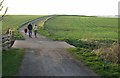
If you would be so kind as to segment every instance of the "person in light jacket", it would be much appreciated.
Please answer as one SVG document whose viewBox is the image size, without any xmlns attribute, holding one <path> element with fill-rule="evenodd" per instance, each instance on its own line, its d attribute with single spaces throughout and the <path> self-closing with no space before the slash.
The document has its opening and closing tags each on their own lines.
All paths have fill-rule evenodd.
<svg viewBox="0 0 120 78">
<path fill-rule="evenodd" d="M 34 33 L 36 39 L 37 37 L 38 26 L 36 24 L 34 27 Z"/>
</svg>

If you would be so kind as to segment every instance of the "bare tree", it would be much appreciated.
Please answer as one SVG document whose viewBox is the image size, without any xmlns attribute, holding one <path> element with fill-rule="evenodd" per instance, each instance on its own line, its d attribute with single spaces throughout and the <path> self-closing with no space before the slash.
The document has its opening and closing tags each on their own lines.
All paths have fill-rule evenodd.
<svg viewBox="0 0 120 78">
<path fill-rule="evenodd" d="M 1 15 L 0 20 L 1 21 L 6 14 L 8 9 L 8 7 L 6 7 L 4 13 Z M 3 4 L 4 0 L 1 1 L 1 0 L 0 1 L 0 13 L 2 11 L 4 7 Z"/>
</svg>

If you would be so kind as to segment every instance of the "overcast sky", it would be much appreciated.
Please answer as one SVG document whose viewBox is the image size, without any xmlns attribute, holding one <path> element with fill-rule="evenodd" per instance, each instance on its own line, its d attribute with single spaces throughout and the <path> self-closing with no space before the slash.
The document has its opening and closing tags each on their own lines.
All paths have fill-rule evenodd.
<svg viewBox="0 0 120 78">
<path fill-rule="evenodd" d="M 120 0 L 5 0 L 4 2 L 4 6 L 8 6 L 9 8 L 8 12 L 6 13 L 9 14 L 21 14 L 38 15 L 58 14 L 62 14 L 79 15 L 118 15 L 118 1 Z"/>
</svg>

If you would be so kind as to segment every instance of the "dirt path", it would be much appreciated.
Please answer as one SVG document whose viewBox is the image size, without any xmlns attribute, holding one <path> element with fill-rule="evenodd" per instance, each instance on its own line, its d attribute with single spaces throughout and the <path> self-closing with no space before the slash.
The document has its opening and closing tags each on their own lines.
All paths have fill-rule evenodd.
<svg viewBox="0 0 120 78">
<path fill-rule="evenodd" d="M 38 38 L 34 38 L 34 35 L 33 38 L 29 38 L 28 35 L 24 37 L 27 40 L 17 40 L 13 46 L 15 48 L 23 48 L 25 49 L 25 53 L 19 73 L 18 72 L 17 76 L 97 76 L 94 72 L 90 70 L 82 64 L 74 59 L 66 50 L 66 48 L 74 47 L 62 41 L 53 41 L 43 36 L 39 35 Z M 20 29 L 20 31 L 24 36 L 23 30 L 26 25 Z M 33 23 L 37 23 L 35 22 L 42 20 L 42 18 L 36 21 L 31 22 Z"/>
</svg>

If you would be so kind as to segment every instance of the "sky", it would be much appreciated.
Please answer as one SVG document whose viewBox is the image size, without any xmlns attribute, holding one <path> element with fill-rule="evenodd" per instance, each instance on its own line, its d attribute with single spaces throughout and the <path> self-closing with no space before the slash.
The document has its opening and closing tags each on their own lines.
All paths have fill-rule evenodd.
<svg viewBox="0 0 120 78">
<path fill-rule="evenodd" d="M 119 0 L 5 0 L 3 5 L 6 7 L 8 7 L 8 11 L 7 14 L 11 14 L 24 15 L 46 15 L 59 14 L 76 15 L 118 15 L 118 4 Z"/>
</svg>

